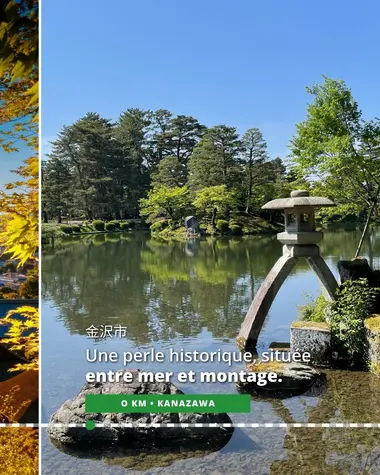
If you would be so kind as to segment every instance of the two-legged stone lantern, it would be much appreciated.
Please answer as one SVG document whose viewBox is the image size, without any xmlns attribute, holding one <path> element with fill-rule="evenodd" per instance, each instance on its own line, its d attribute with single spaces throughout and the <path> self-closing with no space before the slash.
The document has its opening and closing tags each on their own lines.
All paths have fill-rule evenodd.
<svg viewBox="0 0 380 475">
<path fill-rule="evenodd" d="M 331 200 L 323 197 L 310 197 L 308 192 L 303 190 L 292 191 L 290 198 L 278 199 L 269 202 L 261 208 L 275 210 L 284 209 L 285 215 L 285 231 L 277 235 L 278 240 L 283 244 L 283 254 L 276 263 L 269 273 L 259 289 L 247 313 L 239 334 L 237 340 L 240 349 L 255 349 L 263 324 L 266 316 L 276 295 L 284 281 L 290 273 L 300 257 L 306 258 L 311 268 L 317 275 L 321 283 L 326 290 L 329 299 L 333 301 L 338 284 L 324 260 L 320 255 L 317 244 L 323 237 L 323 233 L 315 230 L 315 210 L 322 207 L 336 206 Z"/>
</svg>

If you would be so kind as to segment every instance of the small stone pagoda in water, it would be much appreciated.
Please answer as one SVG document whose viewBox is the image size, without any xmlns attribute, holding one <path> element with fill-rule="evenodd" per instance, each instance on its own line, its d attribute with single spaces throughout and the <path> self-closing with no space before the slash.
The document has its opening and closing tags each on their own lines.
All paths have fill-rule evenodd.
<svg viewBox="0 0 380 475">
<path fill-rule="evenodd" d="M 323 233 L 315 229 L 315 210 L 324 207 L 331 207 L 336 205 L 330 199 L 323 197 L 310 197 L 308 191 L 302 190 L 292 191 L 290 198 L 272 200 L 264 205 L 261 209 L 274 210 L 284 210 L 285 218 L 285 231 L 277 235 L 278 240 L 283 244 L 283 253 L 269 273 L 259 289 L 247 313 L 239 334 L 237 340 L 240 349 L 254 349 L 266 317 L 277 293 L 297 262 L 298 258 L 306 258 L 312 270 L 316 273 L 330 300 L 334 300 L 338 284 L 333 274 L 320 254 L 318 244 L 323 239 Z"/>
</svg>

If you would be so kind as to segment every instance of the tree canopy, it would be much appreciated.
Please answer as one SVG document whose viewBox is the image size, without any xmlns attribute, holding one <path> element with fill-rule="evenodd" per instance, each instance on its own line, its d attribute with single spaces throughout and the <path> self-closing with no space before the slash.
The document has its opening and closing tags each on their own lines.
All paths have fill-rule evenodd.
<svg viewBox="0 0 380 475">
<path fill-rule="evenodd" d="M 235 128 L 224 124 L 207 128 L 192 116 L 176 115 L 165 109 L 154 111 L 131 108 L 122 112 L 115 123 L 95 113 L 88 113 L 73 124 L 64 127 L 52 143 L 52 150 L 43 164 L 43 208 L 44 220 L 55 219 L 61 223 L 62 217 L 89 220 L 97 218 L 106 220 L 145 217 L 150 222 L 164 216 L 179 221 L 194 208 L 194 200 L 200 191 L 214 187 L 223 187 L 235 197 L 224 210 L 255 212 L 263 205 L 265 179 L 270 176 L 270 181 L 286 174 L 285 166 L 278 166 L 278 159 L 270 160 L 266 151 L 266 142 L 258 128 L 251 128 L 241 137 Z M 182 196 L 186 194 L 186 207 L 182 199 L 173 207 L 169 202 Z"/>
</svg>

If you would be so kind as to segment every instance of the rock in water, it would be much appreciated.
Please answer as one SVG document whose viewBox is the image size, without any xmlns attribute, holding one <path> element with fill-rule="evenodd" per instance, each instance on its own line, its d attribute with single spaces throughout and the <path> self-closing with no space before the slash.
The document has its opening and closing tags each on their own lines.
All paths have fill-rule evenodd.
<svg viewBox="0 0 380 475">
<path fill-rule="evenodd" d="M 360 279 L 367 279 L 371 286 L 373 279 L 373 272 L 366 258 L 357 258 L 349 261 L 339 261 L 337 266 L 339 271 L 340 279 L 342 284 L 346 281 L 350 280 L 353 281 Z"/>
<path fill-rule="evenodd" d="M 329 323 L 302 321 L 296 321 L 291 324 L 291 353 L 299 352 L 302 354 L 308 352 L 310 355 L 312 365 L 324 367 L 330 365 L 331 359 L 331 329 Z"/>
<path fill-rule="evenodd" d="M 116 413 L 110 414 L 100 413 L 94 414 L 85 412 L 85 397 L 89 394 L 164 394 L 184 394 L 172 383 L 142 383 L 138 381 L 139 370 L 128 370 L 133 376 L 133 380 L 130 384 L 123 381 L 116 383 L 87 383 L 75 398 L 67 401 L 52 415 L 47 432 L 51 438 L 63 444 L 85 444 L 89 442 L 112 444 L 117 443 L 129 446 L 146 443 L 147 439 L 154 439 L 154 444 L 171 440 L 197 442 L 211 438 L 229 439 L 233 430 L 225 428 L 218 424 L 232 424 L 228 414 L 173 413 Z M 160 423 L 193 424 L 202 423 L 211 424 L 217 424 L 215 427 L 150 427 L 139 427 L 138 424 L 162 424 Z M 87 421 L 93 421 L 97 424 L 104 424 L 104 427 L 98 427 L 94 430 L 88 430 L 83 427 L 69 427 L 68 424 L 85 424 Z M 121 426 L 119 427 L 110 425 L 119 424 L 134 424 L 130 427 Z M 54 424 L 62 424 L 61 428 Z"/>
<path fill-rule="evenodd" d="M 266 385 L 262 386 L 255 382 L 239 382 L 238 388 L 247 392 L 269 396 L 281 397 L 284 396 L 292 396 L 304 393 L 310 389 L 322 376 L 319 371 L 306 365 L 294 362 L 289 363 L 277 362 L 259 362 L 247 368 L 256 373 L 276 373 L 278 377 L 275 382 L 268 381 Z"/>
</svg>

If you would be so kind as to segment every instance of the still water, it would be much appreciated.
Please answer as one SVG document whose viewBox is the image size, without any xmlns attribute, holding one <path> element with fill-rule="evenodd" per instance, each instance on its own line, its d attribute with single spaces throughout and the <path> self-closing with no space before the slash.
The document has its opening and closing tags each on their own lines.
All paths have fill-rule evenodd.
<svg viewBox="0 0 380 475">
<path fill-rule="evenodd" d="M 235 339 L 247 309 L 260 284 L 281 253 L 281 246 L 274 237 L 211 238 L 180 243 L 160 243 L 141 233 L 127 233 L 73 238 L 55 251 L 44 254 L 42 277 L 43 290 L 42 353 L 43 380 L 42 401 L 43 422 L 48 422 L 50 416 L 66 400 L 76 395 L 84 384 L 87 371 L 119 370 L 121 365 L 85 362 L 86 348 L 120 352 L 153 348 L 164 351 L 169 348 L 201 351 L 236 350 Z M 151 452 L 123 457 L 114 457 L 110 454 L 92 454 L 87 458 L 75 458 L 56 449 L 44 434 L 42 451 L 44 475 L 69 475 L 185 474 L 251 474 L 256 475 L 289 474 L 380 474 L 380 429 L 308 428 L 237 428 L 228 444 L 220 450 L 210 453 L 204 452 L 165 454 Z M 251 414 L 229 414 L 234 423 L 245 422 L 269 423 L 292 422 L 363 422 L 380 423 L 380 378 L 364 373 L 334 371 L 327 374 L 328 382 L 327 390 L 321 396 L 300 396 L 282 400 L 252 401 Z M 258 351 L 266 351 L 271 342 L 289 341 L 290 323 L 297 318 L 298 306 L 319 293 L 318 280 L 301 259 L 281 289 L 271 309 L 259 339 Z M 337 260 L 353 258 L 360 235 L 360 231 L 327 231 L 321 246 L 321 252 L 335 275 Z M 86 329 L 92 325 L 96 327 L 106 324 L 127 326 L 127 338 L 120 339 L 110 338 L 97 342 L 87 338 Z M 198 384 L 177 385 L 186 393 L 237 393 L 234 384 Z M 372 231 L 362 250 L 376 269 L 380 266 L 380 232 Z M 228 371 L 228 367 L 221 363 L 191 365 L 185 363 L 176 365 L 175 371 Z M 165 363 L 138 365 L 140 369 L 172 371 Z"/>
</svg>

